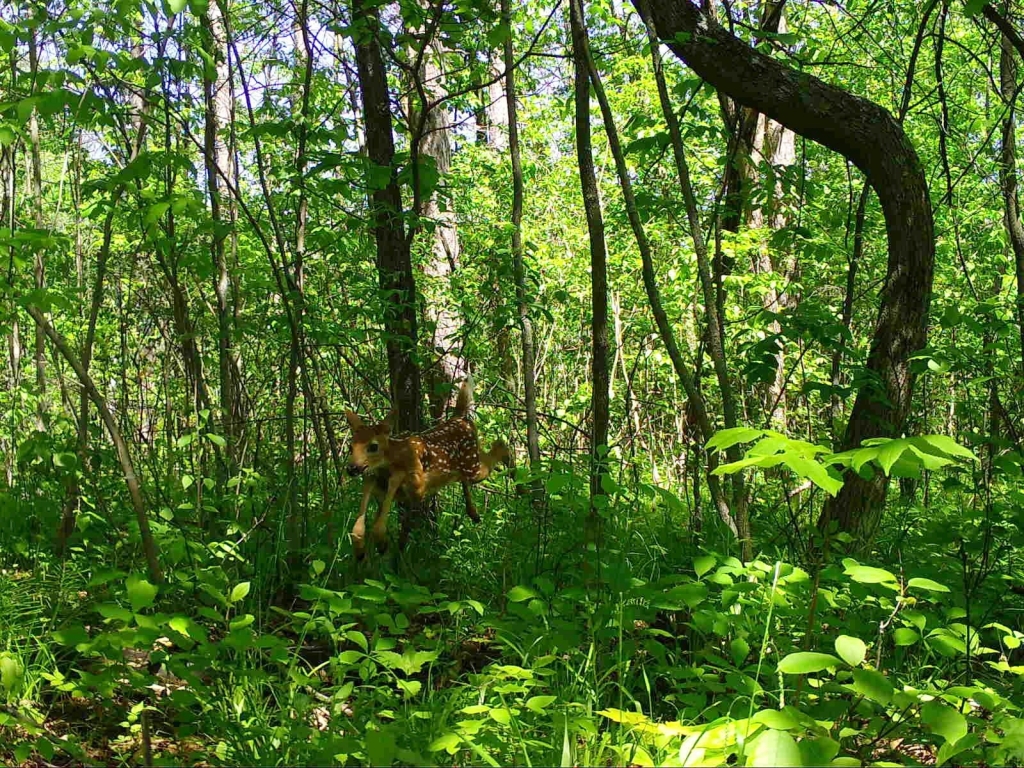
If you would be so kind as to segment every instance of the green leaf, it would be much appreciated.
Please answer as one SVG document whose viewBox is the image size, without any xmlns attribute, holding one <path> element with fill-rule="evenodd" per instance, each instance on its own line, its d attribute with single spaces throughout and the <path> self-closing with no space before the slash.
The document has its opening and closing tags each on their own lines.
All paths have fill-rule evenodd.
<svg viewBox="0 0 1024 768">
<path fill-rule="evenodd" d="M 456 751 L 461 743 L 461 737 L 454 733 L 448 733 L 436 739 L 428 745 L 427 749 L 431 752 L 435 752 L 443 750 L 448 751 L 451 755 Z"/>
<path fill-rule="evenodd" d="M 488 714 L 495 721 L 503 725 L 509 725 L 511 721 L 511 714 L 508 708 L 501 707 L 491 708 Z"/>
<path fill-rule="evenodd" d="M 694 567 L 697 577 L 700 578 L 712 568 L 716 565 L 717 559 L 712 555 L 704 555 L 694 559 Z"/>
<path fill-rule="evenodd" d="M 6 652 L 0 653 L 0 685 L 5 693 L 9 695 L 18 693 L 23 685 L 24 679 L 24 667 L 21 661 L 13 655 Z"/>
<path fill-rule="evenodd" d="M 406 698 L 413 698 L 419 693 L 422 687 L 422 683 L 418 680 L 407 680 L 397 679 L 396 682 L 398 686 L 403 692 Z"/>
<path fill-rule="evenodd" d="M 799 767 L 803 765 L 802 757 L 797 742 L 786 730 L 769 729 L 762 732 L 754 741 L 746 765 L 761 768 L 780 768 Z"/>
<path fill-rule="evenodd" d="M 215 445 L 222 448 L 226 447 L 227 441 L 222 436 L 212 433 L 206 433 L 205 437 L 211 442 Z"/>
<path fill-rule="evenodd" d="M 841 660 L 830 654 L 815 652 L 796 652 L 788 655 L 778 663 L 778 671 L 787 674 L 807 674 L 821 671 L 830 667 L 837 667 L 841 665 Z"/>
<path fill-rule="evenodd" d="M 169 9 L 170 13 L 175 14 L 179 13 L 185 8 L 187 4 L 187 0 L 166 0 L 168 9 Z"/>
<path fill-rule="evenodd" d="M 858 667 L 863 661 L 866 654 L 866 644 L 859 638 L 846 635 L 840 635 L 835 642 L 836 651 L 843 660 L 852 667 Z"/>
<path fill-rule="evenodd" d="M 508 598 L 510 602 L 518 603 L 529 599 L 538 597 L 538 593 L 528 587 L 520 586 L 514 586 L 508 593 Z"/>
<path fill-rule="evenodd" d="M 892 440 L 880 446 L 878 457 L 878 462 L 886 475 L 889 475 L 892 467 L 909 447 L 907 441 L 900 439 Z"/>
<path fill-rule="evenodd" d="M 950 589 L 944 585 L 930 579 L 924 578 L 916 577 L 909 580 L 907 584 L 908 589 L 918 589 L 937 592 L 944 592 L 949 593 Z"/>
<path fill-rule="evenodd" d="M 779 730 L 791 730 L 799 727 L 799 724 L 792 715 L 788 712 L 772 709 L 758 711 L 753 717 L 752 720 L 763 724 L 769 728 Z"/>
<path fill-rule="evenodd" d="M 551 704 L 556 700 L 556 696 L 546 695 L 530 697 L 526 702 L 526 707 L 534 712 L 541 713 Z"/>
<path fill-rule="evenodd" d="M 890 572 L 884 569 L 867 566 L 862 566 L 849 559 L 843 561 L 845 568 L 844 573 L 854 580 L 860 583 L 872 584 L 874 583 L 893 584 L 897 583 L 896 577 Z"/>
<path fill-rule="evenodd" d="M 233 587 L 229 595 L 229 602 L 234 603 L 244 599 L 249 594 L 251 586 L 250 582 L 246 581 L 247 582 L 240 582 Z"/>
<path fill-rule="evenodd" d="M 158 588 L 146 580 L 136 575 L 130 575 L 126 581 L 126 588 L 132 609 L 136 613 L 152 604 L 158 592 Z"/>
<path fill-rule="evenodd" d="M 807 479 L 820 488 L 835 497 L 843 485 L 843 481 L 830 475 L 825 467 L 812 459 L 786 452 L 783 456 L 783 462 L 795 473 L 799 476 Z"/>
<path fill-rule="evenodd" d="M 742 442 L 749 442 L 764 435 L 766 431 L 747 427 L 737 427 L 717 431 L 707 443 L 706 448 L 713 451 L 715 450 L 722 451 Z"/>
<path fill-rule="evenodd" d="M 895 630 L 893 635 L 895 645 L 900 646 L 907 646 L 912 645 L 920 640 L 920 635 L 913 629 L 906 627 L 900 627 Z"/>
<path fill-rule="evenodd" d="M 948 456 L 965 458 L 978 462 L 978 457 L 970 450 L 960 445 L 953 439 L 945 435 L 925 435 L 911 438 L 910 442 L 917 447 L 928 452 Z"/>
<path fill-rule="evenodd" d="M 750 649 L 749 643 L 743 637 L 737 637 L 730 642 L 730 655 L 734 664 L 738 666 L 744 661 L 749 653 Z"/>
<path fill-rule="evenodd" d="M 345 632 L 345 637 L 362 649 L 364 653 L 368 652 L 368 641 L 363 633 L 355 630 L 350 630 Z"/>
<path fill-rule="evenodd" d="M 936 733 L 943 737 L 946 742 L 953 744 L 968 733 L 968 727 L 966 719 L 961 713 L 949 706 L 937 700 L 933 700 L 924 704 L 921 709 L 921 720 Z"/>
<path fill-rule="evenodd" d="M 891 701 L 895 689 L 885 676 L 877 671 L 857 668 L 852 671 L 854 681 L 849 687 L 854 691 L 865 698 L 880 704 L 885 705 Z"/>
</svg>

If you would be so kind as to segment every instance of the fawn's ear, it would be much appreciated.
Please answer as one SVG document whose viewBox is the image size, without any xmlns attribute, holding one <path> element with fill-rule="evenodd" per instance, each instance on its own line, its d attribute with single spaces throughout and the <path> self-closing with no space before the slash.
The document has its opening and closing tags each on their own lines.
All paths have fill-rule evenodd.
<svg viewBox="0 0 1024 768">
<path fill-rule="evenodd" d="M 352 411 L 346 409 L 345 416 L 349 425 L 353 432 L 357 430 L 363 426 L 363 423 L 360 417 Z"/>
<path fill-rule="evenodd" d="M 380 428 L 383 432 L 386 435 L 390 434 L 393 430 L 397 421 L 397 409 L 393 406 L 388 414 L 380 425 Z"/>
</svg>

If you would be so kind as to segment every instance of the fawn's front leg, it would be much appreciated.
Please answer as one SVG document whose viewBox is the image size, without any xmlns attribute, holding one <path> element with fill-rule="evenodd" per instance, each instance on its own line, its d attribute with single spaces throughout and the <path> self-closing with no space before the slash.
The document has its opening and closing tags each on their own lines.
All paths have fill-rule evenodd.
<svg viewBox="0 0 1024 768">
<path fill-rule="evenodd" d="M 378 515 L 373 525 L 372 534 L 379 552 L 384 552 L 387 547 L 387 518 L 392 503 L 399 489 L 406 478 L 407 472 L 395 472 L 389 476 L 387 491 L 381 503 Z"/>
<path fill-rule="evenodd" d="M 355 523 L 351 532 L 354 550 L 357 560 L 361 560 L 365 553 L 365 518 L 369 500 L 372 494 L 373 488 L 373 480 L 370 476 L 366 476 L 363 483 L 362 496 L 358 518 Z"/>
</svg>

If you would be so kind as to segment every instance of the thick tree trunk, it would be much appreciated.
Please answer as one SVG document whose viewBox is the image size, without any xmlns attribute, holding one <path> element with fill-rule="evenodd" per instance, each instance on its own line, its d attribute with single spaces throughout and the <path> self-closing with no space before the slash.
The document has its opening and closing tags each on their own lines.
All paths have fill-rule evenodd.
<svg viewBox="0 0 1024 768">
<path fill-rule="evenodd" d="M 697 74 L 741 104 L 759 111 L 781 124 L 846 156 L 863 171 L 878 194 L 884 214 L 889 242 L 889 263 L 867 367 L 878 386 L 866 386 L 858 393 L 846 431 L 844 446 L 854 446 L 871 437 L 899 435 L 909 412 L 914 387 L 909 357 L 925 345 L 934 267 L 934 227 L 927 185 L 919 158 L 898 122 L 881 106 L 828 85 L 810 75 L 790 69 L 742 43 L 688 0 L 650 0 L 650 14 L 659 35 Z M 880 473 L 868 481 L 850 472 L 838 497 L 827 502 L 819 524 L 826 528 L 834 519 L 842 530 L 871 537 L 880 512 L 888 480 Z"/>
<path fill-rule="evenodd" d="M 387 349 L 392 401 L 398 411 L 398 429 L 418 432 L 421 424 L 420 409 L 421 386 L 419 369 L 414 358 L 417 339 L 416 290 L 409 245 L 402 216 L 402 202 L 394 165 L 395 153 L 387 79 L 378 38 L 380 23 L 376 7 L 367 0 L 352 0 L 353 30 L 365 128 L 367 156 L 370 162 L 390 172 L 386 185 L 372 191 L 371 198 L 380 285 L 384 298 L 384 324 L 388 334 Z"/>
<path fill-rule="evenodd" d="M 592 298 L 592 412 L 593 426 L 591 443 L 592 453 L 590 486 L 591 502 L 591 526 L 596 525 L 598 505 L 595 501 L 605 493 L 600 480 L 606 471 L 606 455 L 610 417 L 609 412 L 609 354 L 610 350 L 608 316 L 607 256 L 603 217 L 593 159 L 590 120 L 590 80 L 587 63 L 587 42 L 585 22 L 581 0 L 570 0 L 570 19 L 574 73 L 576 143 L 581 186 L 590 242 Z"/>
</svg>

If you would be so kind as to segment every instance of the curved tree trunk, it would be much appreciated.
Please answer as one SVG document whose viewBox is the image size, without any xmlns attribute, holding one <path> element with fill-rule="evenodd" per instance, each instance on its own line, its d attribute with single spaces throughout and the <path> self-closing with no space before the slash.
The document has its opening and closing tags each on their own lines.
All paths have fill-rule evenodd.
<svg viewBox="0 0 1024 768">
<path fill-rule="evenodd" d="M 753 108 L 788 128 L 846 156 L 862 170 L 877 193 L 884 213 L 889 244 L 888 270 L 866 368 L 878 386 L 864 386 L 857 396 L 842 444 L 852 447 L 871 437 L 899 435 L 910 409 L 913 389 L 910 356 L 925 345 L 934 266 L 935 243 L 933 219 L 925 176 L 918 156 L 898 122 L 884 108 L 788 67 L 748 47 L 688 0 L 649 0 L 650 17 L 661 39 L 698 75 L 745 107 Z M 818 525 L 825 528 L 835 519 L 840 529 L 869 540 L 879 516 L 888 481 L 880 474 L 867 481 L 851 473 L 838 496 L 827 503 Z"/>
</svg>

